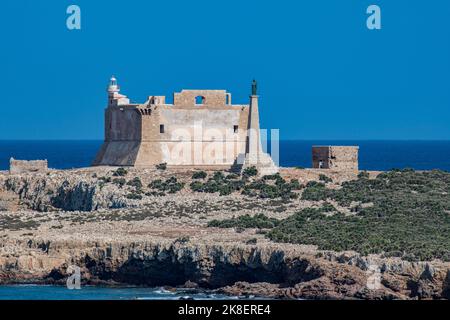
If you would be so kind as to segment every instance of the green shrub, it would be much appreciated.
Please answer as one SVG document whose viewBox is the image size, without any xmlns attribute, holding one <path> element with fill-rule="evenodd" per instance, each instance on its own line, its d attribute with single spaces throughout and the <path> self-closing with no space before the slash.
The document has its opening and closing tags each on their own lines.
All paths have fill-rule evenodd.
<svg viewBox="0 0 450 320">
<path fill-rule="evenodd" d="M 164 189 L 164 184 L 162 180 L 160 179 L 158 179 L 153 181 L 147 186 L 151 189 L 156 189 L 161 190 L 159 189 Z"/>
<path fill-rule="evenodd" d="M 110 183 L 112 179 L 110 178 L 112 177 L 108 177 L 105 176 L 101 177 L 98 179 L 105 184 L 108 183 Z"/>
<path fill-rule="evenodd" d="M 331 183 L 333 180 L 327 176 L 323 174 L 320 174 L 319 176 L 319 180 L 324 182 L 325 183 Z"/>
<path fill-rule="evenodd" d="M 162 197 L 167 195 L 163 192 L 155 191 L 152 191 L 145 193 L 145 195 L 149 196 L 153 196 Z"/>
<path fill-rule="evenodd" d="M 308 182 L 304 191 L 303 191 L 301 199 L 303 200 L 316 201 L 324 200 L 328 199 L 329 189 L 327 189 L 323 183 L 314 181 L 309 181 L 311 182 Z"/>
<path fill-rule="evenodd" d="M 175 240 L 175 243 L 179 243 L 184 244 L 190 241 L 190 237 L 188 236 L 184 236 L 182 237 L 181 237 Z"/>
<path fill-rule="evenodd" d="M 322 209 L 322 212 L 328 212 L 326 213 L 333 212 L 337 212 L 336 208 L 330 203 L 326 202 L 322 205 L 321 211 Z"/>
<path fill-rule="evenodd" d="M 254 180 L 249 180 L 244 177 L 242 180 L 238 180 L 239 176 L 232 174 L 226 176 L 221 172 L 219 171 L 214 173 L 213 177 L 204 182 L 197 181 L 193 181 L 190 185 L 191 190 L 195 192 L 218 193 L 222 196 L 228 195 L 241 190 L 241 194 L 252 197 L 258 196 L 259 198 L 270 199 L 281 198 L 287 200 L 295 198 L 299 196 L 291 191 L 301 189 L 302 187 L 297 180 L 292 180 L 288 184 L 279 174 L 263 177 L 262 179 Z"/>
<path fill-rule="evenodd" d="M 122 188 L 126 183 L 126 179 L 124 178 L 114 178 L 112 182 L 114 182 L 112 183 L 119 186 L 119 188 Z"/>
<path fill-rule="evenodd" d="M 247 214 L 236 218 L 229 219 L 218 221 L 220 220 L 213 220 L 208 223 L 208 227 L 229 228 L 238 228 L 236 227 L 245 228 L 272 228 L 279 224 L 279 220 L 265 216 L 264 214 L 258 214 L 254 216 L 251 216 Z"/>
<path fill-rule="evenodd" d="M 195 192 L 203 192 L 203 186 L 204 184 L 198 181 L 195 181 L 190 184 L 190 186 L 191 190 Z"/>
<path fill-rule="evenodd" d="M 292 181 L 292 183 L 287 183 L 280 175 L 276 174 L 271 176 L 266 176 L 261 179 L 256 180 L 246 184 L 243 188 L 242 194 L 253 197 L 257 196 L 263 199 L 270 199 L 281 198 L 287 200 L 297 198 L 298 196 L 297 194 L 292 192 L 292 190 L 297 190 L 300 186 L 298 182 Z M 272 181 L 275 180 L 275 183 Z M 270 182 L 269 184 L 266 182 Z"/>
<path fill-rule="evenodd" d="M 362 178 L 368 179 L 370 176 L 368 172 L 366 171 L 361 171 L 360 173 L 359 171 L 358 178 L 360 179 L 364 179 Z"/>
<path fill-rule="evenodd" d="M 279 173 L 275 173 L 277 174 L 270 175 L 266 175 L 262 177 L 263 182 L 264 181 L 271 180 L 275 180 L 282 179 Z"/>
<path fill-rule="evenodd" d="M 207 173 L 204 171 L 198 171 L 196 172 L 192 175 L 192 179 L 205 179 L 207 177 Z"/>
<path fill-rule="evenodd" d="M 113 174 L 113 176 L 120 177 L 126 176 L 128 173 L 128 172 L 125 168 L 121 167 L 117 169 Z"/>
<path fill-rule="evenodd" d="M 217 181 L 221 181 L 225 179 L 225 177 L 224 173 L 220 171 L 216 171 L 213 176 L 213 180 Z"/>
<path fill-rule="evenodd" d="M 293 190 L 300 190 L 304 187 L 299 183 L 298 179 L 291 179 L 290 184 L 290 189 Z"/>
<path fill-rule="evenodd" d="M 184 183 L 178 182 L 177 178 L 175 177 L 171 177 L 165 181 L 163 181 L 160 179 L 154 180 L 147 186 L 151 189 L 157 190 L 161 192 L 163 192 L 176 193 L 184 188 Z"/>
<path fill-rule="evenodd" d="M 258 172 L 259 171 L 255 168 L 257 167 L 252 166 L 252 167 L 245 168 L 243 172 L 243 176 L 246 177 L 250 177 L 257 176 Z"/>
<path fill-rule="evenodd" d="M 162 163 L 160 164 L 159 164 L 155 166 L 157 168 L 155 169 L 161 170 L 163 171 L 167 169 L 167 163 Z"/>
<path fill-rule="evenodd" d="M 226 176 L 227 181 L 228 180 L 235 180 L 240 178 L 241 177 L 237 174 L 233 173 L 229 174 Z"/>
<path fill-rule="evenodd" d="M 133 192 L 128 194 L 127 193 L 126 198 L 136 200 L 141 200 L 143 198 L 141 194 L 135 193 Z"/>
<path fill-rule="evenodd" d="M 137 189 L 142 189 L 143 185 L 139 177 L 134 177 L 132 180 L 128 181 L 127 185 L 130 186 L 135 187 Z"/>
<path fill-rule="evenodd" d="M 195 192 L 217 193 L 221 196 L 229 195 L 236 191 L 240 190 L 244 186 L 244 182 L 239 180 L 226 179 L 225 175 L 219 171 L 214 173 L 213 177 L 209 179 L 203 183 L 199 181 L 193 181 L 190 185 L 191 190 Z"/>
</svg>

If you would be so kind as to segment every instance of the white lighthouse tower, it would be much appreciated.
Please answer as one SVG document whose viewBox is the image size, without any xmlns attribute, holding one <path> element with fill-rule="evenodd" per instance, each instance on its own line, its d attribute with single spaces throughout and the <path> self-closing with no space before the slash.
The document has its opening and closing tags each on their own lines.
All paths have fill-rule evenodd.
<svg viewBox="0 0 450 320">
<path fill-rule="evenodd" d="M 130 103 L 130 101 L 126 96 L 119 93 L 120 91 L 120 87 L 117 82 L 117 79 L 113 76 L 112 76 L 109 83 L 107 90 L 108 94 L 108 105 L 111 106 L 126 105 Z"/>
</svg>

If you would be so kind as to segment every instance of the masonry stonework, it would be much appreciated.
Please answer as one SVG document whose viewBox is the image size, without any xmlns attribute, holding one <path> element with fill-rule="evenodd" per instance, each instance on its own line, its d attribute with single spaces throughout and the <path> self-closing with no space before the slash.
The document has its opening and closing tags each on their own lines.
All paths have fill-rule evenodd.
<svg viewBox="0 0 450 320">
<path fill-rule="evenodd" d="M 48 169 L 48 161 L 46 160 L 35 160 L 31 161 L 21 160 L 17 160 L 11 157 L 10 162 L 10 173 L 13 174 L 17 174 L 35 172 L 46 172 Z"/>
<path fill-rule="evenodd" d="M 355 146 L 313 146 L 312 151 L 312 156 L 313 168 L 320 169 L 329 169 L 341 171 L 358 171 L 358 159 L 359 147 Z"/>
</svg>

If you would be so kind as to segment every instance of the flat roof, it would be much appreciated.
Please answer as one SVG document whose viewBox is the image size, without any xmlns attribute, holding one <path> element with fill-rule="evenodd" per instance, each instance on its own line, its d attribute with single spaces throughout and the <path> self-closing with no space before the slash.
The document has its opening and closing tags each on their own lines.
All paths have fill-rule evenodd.
<svg viewBox="0 0 450 320">
<path fill-rule="evenodd" d="M 359 146 L 346 146 L 330 145 L 314 145 L 311 147 L 315 148 L 313 147 L 334 147 L 349 148 L 359 148 Z"/>
</svg>

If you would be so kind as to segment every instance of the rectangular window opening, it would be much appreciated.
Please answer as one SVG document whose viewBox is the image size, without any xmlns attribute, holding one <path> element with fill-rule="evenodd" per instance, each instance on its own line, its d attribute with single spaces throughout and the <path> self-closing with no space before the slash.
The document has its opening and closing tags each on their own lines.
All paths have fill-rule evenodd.
<svg viewBox="0 0 450 320">
<path fill-rule="evenodd" d="M 165 128 L 163 124 L 161 124 L 160 127 L 160 133 L 165 133 Z"/>
<path fill-rule="evenodd" d="M 234 133 L 238 133 L 238 131 L 239 127 L 236 125 L 234 125 L 233 130 L 234 128 Z"/>
</svg>

